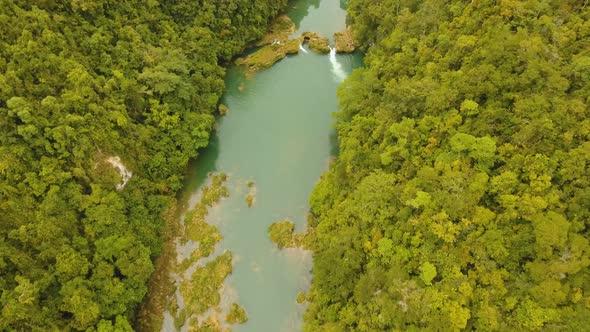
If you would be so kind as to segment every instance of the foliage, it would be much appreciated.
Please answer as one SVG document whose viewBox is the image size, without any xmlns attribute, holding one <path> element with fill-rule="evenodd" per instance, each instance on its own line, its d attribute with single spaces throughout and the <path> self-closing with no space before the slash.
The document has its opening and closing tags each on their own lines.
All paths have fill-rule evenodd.
<svg viewBox="0 0 590 332">
<path fill-rule="evenodd" d="M 212 261 L 203 266 L 198 266 L 190 278 L 191 279 L 183 280 L 180 287 L 181 293 L 185 302 L 187 312 L 186 313 L 187 317 L 191 317 L 194 314 L 202 314 L 211 308 L 215 307 L 220 303 L 221 299 L 219 291 L 225 279 L 232 271 L 232 256 L 230 251 L 226 251 L 225 253 L 217 257 Z"/>
<path fill-rule="evenodd" d="M 187 213 L 184 219 L 184 231 L 181 240 L 183 243 L 189 240 L 199 242 L 200 257 L 208 257 L 212 252 L 216 243 L 220 241 L 222 237 L 217 228 L 213 225 L 208 224 L 205 220 L 208 214 L 208 208 L 218 203 L 224 197 L 229 197 L 229 192 L 224 183 L 227 178 L 225 174 L 219 174 L 210 175 L 211 181 L 209 185 L 203 187 L 200 201 L 196 203 L 193 209 Z"/>
<path fill-rule="evenodd" d="M 297 296 L 296 301 L 298 304 L 302 304 L 306 302 L 306 297 L 305 292 L 301 291 L 302 292 L 299 292 Z"/>
<path fill-rule="evenodd" d="M 327 37 L 322 36 L 318 33 L 314 32 L 304 32 L 302 35 L 304 42 L 307 43 L 310 49 L 318 53 L 329 53 L 330 51 L 329 41 Z"/>
<path fill-rule="evenodd" d="M 287 220 L 285 221 L 275 222 L 270 225 L 268 229 L 269 236 L 271 241 L 276 244 L 279 249 L 297 247 L 301 247 L 307 244 L 306 241 L 309 236 L 307 233 L 294 233 L 295 224 L 292 222 Z"/>
<path fill-rule="evenodd" d="M 244 308 L 243 308 L 238 304 L 233 302 L 230 308 L 230 311 L 226 318 L 226 321 L 231 324 L 236 324 L 236 323 L 240 324 L 245 323 L 248 319 L 247 314 Z"/>
<path fill-rule="evenodd" d="M 152 260 L 161 252 L 164 223 L 161 214 L 173 201 L 173 193 L 181 187 L 183 173 L 189 160 L 197 155 L 197 149 L 207 145 L 218 101 L 224 87 L 222 65 L 244 49 L 246 44 L 262 36 L 269 20 L 287 3 L 283 0 L 229 1 L 120 2 L 112 1 L 40 1 L 0 0 L 0 187 L 0 330 L 129 330 L 138 304 L 143 300 L 153 268 Z M 120 180 L 118 173 L 104 161 L 118 155 L 134 175 L 121 191 L 115 189 Z"/>
<path fill-rule="evenodd" d="M 168 257 L 176 270 L 175 279 L 181 280 L 179 287 L 173 286 L 173 293 L 179 289 L 184 305 L 179 312 L 176 296 L 169 296 L 169 312 L 174 318 L 174 322 L 177 329 L 185 325 L 191 330 L 202 331 L 221 331 L 217 313 L 221 312 L 221 296 L 225 279 L 232 271 L 232 255 L 230 251 L 226 251 L 221 255 L 214 246 L 223 238 L 216 226 L 207 223 L 206 219 L 210 208 L 217 204 L 224 197 L 228 197 L 229 192 L 225 184 L 227 180 L 227 175 L 223 173 L 209 173 L 209 182 L 201 188 L 200 199 L 190 211 L 186 213 L 181 234 L 170 242 L 180 239 L 181 244 L 186 245 L 181 251 L 190 250 L 190 255 L 178 264 L 177 257 Z M 198 247 L 194 249 L 193 244 L 185 244 L 189 241 L 197 242 Z M 154 329 L 162 329 L 160 325 Z"/>
<path fill-rule="evenodd" d="M 341 112 L 337 113 L 340 154 L 309 197 L 313 216 L 308 222 L 315 232 L 313 279 L 304 329 L 308 331 L 332 330 L 337 331 L 570 330 L 585 330 L 590 324 L 590 250 L 588 229 L 590 217 L 590 71 L 588 54 L 590 7 L 579 1 L 477 1 L 351 0 L 349 10 L 354 34 L 366 52 L 366 68 L 355 71 L 339 90 Z"/>
<path fill-rule="evenodd" d="M 299 52 L 299 46 L 302 40 L 301 38 L 290 39 L 290 35 L 296 30 L 295 25 L 287 15 L 280 15 L 270 25 L 268 33 L 260 40 L 255 45 L 263 47 L 243 58 L 238 58 L 235 64 L 247 66 L 248 70 L 246 74 L 250 76 L 256 72 L 270 67 L 277 62 L 284 58 L 289 54 L 295 54 Z"/>
<path fill-rule="evenodd" d="M 348 28 L 343 31 L 341 31 L 334 33 L 335 50 L 339 53 L 351 53 L 355 51 L 357 42 L 353 39 L 353 34 L 352 29 Z"/>
<path fill-rule="evenodd" d="M 269 45 L 277 42 L 278 41 L 285 41 L 289 39 L 290 35 L 296 31 L 296 27 L 293 21 L 286 15 L 280 15 L 273 20 L 269 26 L 267 32 L 261 39 L 256 42 L 256 46 L 260 46 Z"/>
</svg>

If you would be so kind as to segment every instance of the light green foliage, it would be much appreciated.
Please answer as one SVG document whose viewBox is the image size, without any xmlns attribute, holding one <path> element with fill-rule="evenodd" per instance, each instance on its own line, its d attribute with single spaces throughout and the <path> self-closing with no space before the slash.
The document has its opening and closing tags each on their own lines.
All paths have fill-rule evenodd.
<svg viewBox="0 0 590 332">
<path fill-rule="evenodd" d="M 354 38 L 353 33 L 351 29 L 347 28 L 346 30 L 334 33 L 334 40 L 336 52 L 343 53 L 352 53 L 356 48 L 357 44 Z"/>
<path fill-rule="evenodd" d="M 590 127 L 588 50 L 590 7 L 579 1 L 475 1 L 349 0 L 351 30 L 365 53 L 366 68 L 355 71 L 339 88 L 340 110 L 336 116 L 340 153 L 310 196 L 314 257 L 313 278 L 304 325 L 305 331 L 441 331 L 586 330 L 590 323 L 590 251 L 588 229 L 590 217 Z"/>
<path fill-rule="evenodd" d="M 269 27 L 267 32 L 261 39 L 256 42 L 256 46 L 260 46 L 272 44 L 278 41 L 284 41 L 288 40 L 289 36 L 296 31 L 296 27 L 294 22 L 286 15 L 280 15 L 274 18 Z"/>
<path fill-rule="evenodd" d="M 220 104 L 218 107 L 218 113 L 223 116 L 224 115 L 225 115 L 229 112 L 229 108 L 225 105 L 224 104 Z"/>
<path fill-rule="evenodd" d="M 220 310 L 221 293 L 223 289 L 223 283 L 225 279 L 232 271 L 232 254 L 228 251 L 216 257 L 204 266 L 200 260 L 213 254 L 216 244 L 223 239 L 217 227 L 206 222 L 209 209 L 220 201 L 223 197 L 227 197 L 229 193 L 225 183 L 228 177 L 223 173 L 209 173 L 209 184 L 202 187 L 200 201 L 196 203 L 193 209 L 186 214 L 184 221 L 184 229 L 180 237 L 181 241 L 193 241 L 198 242 L 198 247 L 186 258 L 179 264 L 175 266 L 177 275 L 184 276 L 190 268 L 196 268 L 190 277 L 182 281 L 179 288 L 186 306 L 179 311 L 174 297 L 169 304 L 169 309 L 174 318 L 175 325 L 178 329 L 186 324 L 189 330 L 206 331 L 221 331 L 218 314 Z M 241 311 L 233 312 L 234 319 L 242 319 Z M 206 320 L 202 322 L 203 318 L 197 319 L 197 315 L 206 314 Z"/>
<path fill-rule="evenodd" d="M 248 207 L 252 207 L 254 203 L 255 199 L 255 197 L 253 193 L 248 193 L 246 196 L 246 202 Z"/>
<path fill-rule="evenodd" d="M 0 330 L 34 331 L 73 330 L 127 331 L 147 291 L 147 284 L 153 270 L 152 261 L 161 253 L 164 225 L 162 211 L 171 206 L 189 160 L 197 156 L 197 150 L 207 145 L 214 122 L 214 114 L 224 87 L 225 65 L 251 42 L 263 36 L 268 22 L 285 6 L 286 1 L 178 1 L 172 2 L 42 1 L 2 0 L 0 4 L 0 306 Z M 116 190 L 120 175 L 105 160 L 117 155 L 134 176 L 122 190 Z M 150 322 L 141 319 L 134 328 L 151 330 Z"/>
<path fill-rule="evenodd" d="M 224 184 L 226 180 L 226 174 L 218 174 L 210 175 L 211 181 L 209 185 L 203 187 L 200 200 L 191 211 L 186 214 L 184 222 L 184 234 L 182 241 L 190 240 L 200 242 L 200 249 L 203 250 L 204 256 L 208 256 L 217 242 L 221 240 L 221 236 L 215 226 L 206 223 L 206 218 L 208 214 L 208 209 L 219 202 L 223 197 L 227 197 L 229 193 L 227 188 Z"/>
<path fill-rule="evenodd" d="M 478 103 L 472 100 L 466 99 L 461 103 L 460 110 L 468 115 L 475 115 L 478 113 L 478 109 L 479 107 Z"/>
<path fill-rule="evenodd" d="M 187 310 L 186 315 L 189 317 L 194 314 L 203 314 L 207 309 L 215 307 L 219 304 L 221 299 L 219 291 L 225 279 L 232 271 L 232 257 L 231 252 L 227 251 L 224 254 L 217 257 L 212 261 L 202 267 L 198 267 L 189 279 L 182 281 L 180 288 Z"/>
<path fill-rule="evenodd" d="M 263 47 L 244 58 L 240 58 L 236 60 L 236 64 L 240 65 L 244 65 L 248 67 L 247 75 L 251 75 L 256 72 L 270 67 L 274 64 L 290 54 L 298 53 L 302 38 L 298 38 L 290 39 L 290 35 L 296 30 L 295 25 L 287 15 L 280 15 L 272 23 L 267 34 L 255 44 Z"/>
<path fill-rule="evenodd" d="M 289 221 L 283 221 L 277 222 L 271 224 L 268 229 L 269 236 L 271 241 L 276 244 L 279 249 L 293 247 L 298 247 L 303 245 L 305 240 L 306 234 L 294 234 L 294 230 L 295 226 L 293 222 Z"/>
<path fill-rule="evenodd" d="M 306 297 L 305 292 L 301 291 L 302 292 L 299 292 L 297 296 L 296 301 L 298 304 L 302 304 L 305 303 L 306 299 Z"/>
<path fill-rule="evenodd" d="M 314 51 L 320 53 L 329 53 L 330 51 L 329 41 L 328 38 L 324 37 L 319 34 L 315 32 L 304 32 L 302 35 L 304 41 L 308 43 L 309 48 Z"/>
<path fill-rule="evenodd" d="M 425 262 L 425 263 L 421 265 L 419 269 L 421 273 L 420 272 L 420 277 L 424 282 L 427 285 L 431 285 L 431 282 L 437 275 L 436 267 L 432 264 L 429 262 Z"/>
<path fill-rule="evenodd" d="M 226 317 L 226 321 L 231 324 L 240 324 L 245 323 L 248 319 L 247 314 L 244 308 L 242 308 L 239 304 L 235 303 L 231 303 L 233 304 L 230 307 L 230 311 Z"/>
</svg>

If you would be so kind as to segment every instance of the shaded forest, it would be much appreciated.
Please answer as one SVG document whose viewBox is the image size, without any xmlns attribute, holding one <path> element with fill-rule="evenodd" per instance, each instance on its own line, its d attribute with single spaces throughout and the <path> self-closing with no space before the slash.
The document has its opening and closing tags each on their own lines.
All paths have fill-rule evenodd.
<svg viewBox="0 0 590 332">
<path fill-rule="evenodd" d="M 92 331 L 131 330 L 136 309 L 145 296 L 155 257 L 161 252 L 164 221 L 161 214 L 173 205 L 175 192 L 180 188 L 188 160 L 197 156 L 197 149 L 207 145 L 214 122 L 214 113 L 224 86 L 224 66 L 250 42 L 262 37 L 269 21 L 286 5 L 286 1 L 256 0 L 145 1 L 135 2 L 105 0 L 37 1 L 0 0 L 0 191 L 0 330 L 88 330 Z M 107 160 L 117 155 L 133 176 L 123 188 L 119 172 Z"/>
<path fill-rule="evenodd" d="M 309 198 L 313 214 L 308 222 L 315 233 L 313 279 L 305 321 L 305 331 L 442 331 L 587 330 L 590 325 L 590 250 L 588 229 L 590 218 L 590 10 L 586 1 L 490 0 L 458 1 L 350 0 L 349 14 L 354 33 L 366 51 L 366 67 L 357 71 L 339 88 L 340 111 L 337 115 L 340 153 Z"/>
</svg>

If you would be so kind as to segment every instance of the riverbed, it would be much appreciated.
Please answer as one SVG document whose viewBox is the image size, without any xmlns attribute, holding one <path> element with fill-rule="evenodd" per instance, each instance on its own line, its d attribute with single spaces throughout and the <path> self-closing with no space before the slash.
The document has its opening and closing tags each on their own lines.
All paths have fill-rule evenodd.
<svg viewBox="0 0 590 332">
<path fill-rule="evenodd" d="M 218 125 L 209 145 L 191 166 L 180 201 L 188 208 L 198 200 L 200 189 L 207 181 L 207 173 L 226 173 L 229 196 L 209 211 L 207 222 L 216 225 L 224 238 L 218 245 L 215 256 L 229 249 L 233 255 L 233 272 L 225 281 L 222 297 L 224 304 L 237 302 L 246 309 L 249 320 L 244 324 L 230 326 L 235 331 L 300 331 L 305 305 L 296 303 L 297 294 L 308 289 L 311 279 L 311 253 L 301 249 L 278 250 L 268 237 L 267 226 L 276 221 L 288 219 L 296 224 L 296 231 L 303 231 L 305 227 L 309 196 L 320 175 L 327 169 L 330 159 L 337 151 L 332 115 L 337 109 L 336 88 L 354 68 L 361 65 L 362 61 L 360 54 L 317 54 L 303 46 L 299 54 L 286 57 L 272 67 L 247 78 L 242 67 L 229 67 L 226 79 L 226 91 L 222 101 L 229 109 L 228 114 L 218 119 Z M 291 1 L 287 13 L 297 26 L 295 37 L 306 31 L 317 32 L 333 40 L 333 33 L 344 29 L 346 14 L 341 0 L 305 1 Z M 164 331 L 172 330 L 174 325 L 169 314 L 164 321 Z M 250 208 L 245 200 L 249 192 L 255 197 Z"/>
</svg>

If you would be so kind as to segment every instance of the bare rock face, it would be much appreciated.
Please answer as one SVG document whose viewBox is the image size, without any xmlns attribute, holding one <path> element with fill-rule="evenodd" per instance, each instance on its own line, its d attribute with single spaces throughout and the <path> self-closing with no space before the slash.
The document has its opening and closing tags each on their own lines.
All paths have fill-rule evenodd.
<svg viewBox="0 0 590 332">
<path fill-rule="evenodd" d="M 346 30 L 339 32 L 334 33 L 335 46 L 336 52 L 341 53 L 352 53 L 356 48 L 356 43 L 353 36 L 352 30 L 348 27 Z"/>
</svg>

